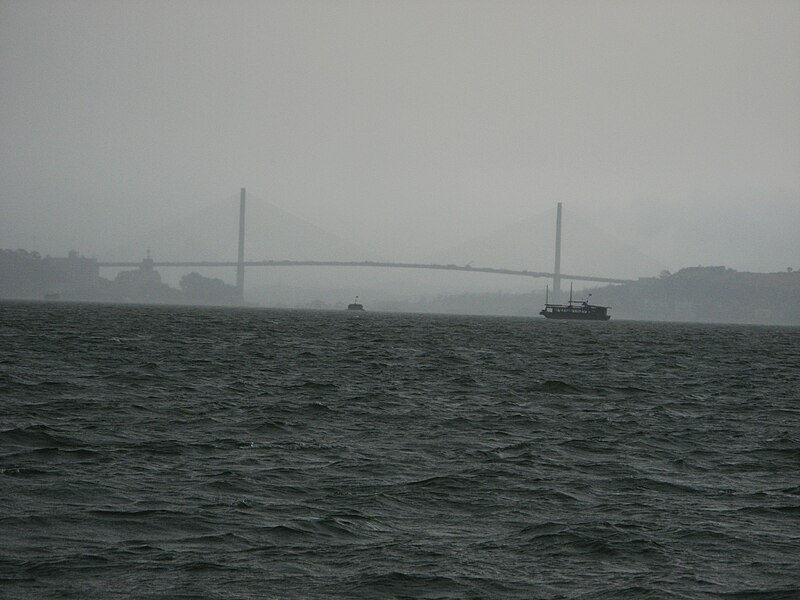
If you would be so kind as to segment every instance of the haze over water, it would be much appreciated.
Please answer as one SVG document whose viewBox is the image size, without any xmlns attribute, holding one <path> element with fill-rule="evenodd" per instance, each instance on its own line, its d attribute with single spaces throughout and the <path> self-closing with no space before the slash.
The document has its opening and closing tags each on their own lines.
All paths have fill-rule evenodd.
<svg viewBox="0 0 800 600">
<path fill-rule="evenodd" d="M 76 304 L 2 302 L 0 306 L 0 591 L 2 597 L 205 598 L 795 598 L 800 594 L 798 512 L 800 508 L 800 412 L 797 405 L 800 335 L 797 328 L 637 323 L 574 323 L 527 319 Z"/>
<path fill-rule="evenodd" d="M 794 0 L 544 2 L 533 0 L 347 1 L 0 1 L 0 296 L 50 301 L 0 303 L 0 598 L 800 598 L 800 416 L 798 409 L 800 330 L 790 327 L 633 323 L 617 317 L 795 323 L 800 252 L 800 4 Z M 565 203 L 561 272 L 640 280 L 628 287 L 593 290 L 593 302 L 613 307 L 609 323 L 549 322 L 544 319 L 61 303 L 61 299 L 220 303 L 236 271 L 204 271 L 177 288 L 186 272 L 146 270 L 101 273 L 93 260 L 231 261 L 237 258 L 238 192 L 248 188 L 247 258 L 253 260 L 341 260 L 440 263 L 551 272 L 556 204 Z M 246 271 L 245 302 L 331 307 L 360 295 L 368 307 L 473 309 L 535 315 L 546 280 L 485 279 L 473 273 L 289 268 Z"/>
<path fill-rule="evenodd" d="M 564 270 L 633 278 L 702 264 L 765 272 L 800 268 L 800 9 L 797 1 L 607 2 L 453 1 L 431 2 L 225 2 L 181 0 L 135 3 L 123 1 L 24 2 L 0 1 L 0 248 L 22 248 L 61 257 L 73 248 L 85 256 L 132 260 L 142 259 L 149 244 L 155 258 L 175 261 L 176 243 L 166 236 L 151 242 L 148 235 L 170 224 L 196 258 L 236 259 L 236 195 L 240 187 L 280 209 L 314 223 L 364 251 L 347 258 L 468 263 L 546 271 L 552 267 L 552 218 L 545 218 L 546 256 L 538 249 L 542 231 L 535 222 L 516 231 L 510 252 L 504 248 L 508 230 L 562 202 L 608 239 L 608 247 L 568 222 Z M 251 223 L 253 232 L 269 232 L 265 241 L 250 235 L 248 249 L 258 259 L 331 258 L 313 236 L 291 237 L 275 250 L 270 215 Z M 218 228 L 191 229 L 196 215 L 233 196 Z M 622 243 L 635 263 L 620 274 L 613 250 Z M 405 288 L 429 294 L 429 282 L 402 281 Z M 302 280 L 301 272 L 275 274 L 287 286 Z M 593 264 L 569 264 L 579 257 Z"/>
</svg>

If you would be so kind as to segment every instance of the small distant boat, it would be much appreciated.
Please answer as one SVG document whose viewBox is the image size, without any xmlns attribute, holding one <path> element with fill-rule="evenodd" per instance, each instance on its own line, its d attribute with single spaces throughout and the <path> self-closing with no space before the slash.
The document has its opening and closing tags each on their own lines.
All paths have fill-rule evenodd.
<svg viewBox="0 0 800 600">
<path fill-rule="evenodd" d="M 347 310 L 350 311 L 364 311 L 364 308 L 362 304 L 358 302 L 358 296 L 356 296 L 354 302 L 349 304 L 348 303 Z"/>
<path fill-rule="evenodd" d="M 545 308 L 538 313 L 548 319 L 581 320 L 591 320 L 606 321 L 611 318 L 606 312 L 610 307 L 589 304 L 588 299 L 591 295 L 590 293 L 586 300 L 578 301 L 572 299 L 572 283 L 570 289 L 570 298 L 568 304 L 549 304 L 549 285 L 546 292 L 546 299 Z"/>
</svg>

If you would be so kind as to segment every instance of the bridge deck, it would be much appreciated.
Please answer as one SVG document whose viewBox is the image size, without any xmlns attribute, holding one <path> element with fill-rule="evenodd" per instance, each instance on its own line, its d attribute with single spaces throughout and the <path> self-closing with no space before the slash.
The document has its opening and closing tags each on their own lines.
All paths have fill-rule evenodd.
<svg viewBox="0 0 800 600">
<path fill-rule="evenodd" d="M 361 267 L 422 269 L 460 271 L 540 278 L 554 278 L 554 273 L 523 270 L 467 266 L 415 263 L 360 261 L 311 261 L 267 260 L 265 261 L 244 261 L 244 267 L 297 267 L 301 266 L 324 267 Z M 202 267 L 236 267 L 240 264 L 236 261 L 189 261 L 185 262 L 169 261 L 152 261 L 152 267 L 183 267 L 187 268 Z M 628 283 L 635 280 L 627 279 L 565 274 L 561 272 L 560 279 L 565 279 L 606 283 Z M 111 267 L 124 268 L 141 266 L 142 262 L 98 262 L 98 267 Z"/>
</svg>

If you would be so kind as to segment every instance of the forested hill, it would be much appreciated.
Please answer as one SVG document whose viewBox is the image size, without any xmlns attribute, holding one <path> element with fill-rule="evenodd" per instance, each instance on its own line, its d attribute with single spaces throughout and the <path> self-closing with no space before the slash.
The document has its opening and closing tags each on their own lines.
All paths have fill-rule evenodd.
<svg viewBox="0 0 800 600">
<path fill-rule="evenodd" d="M 594 288 L 574 287 L 574 299 L 589 299 L 591 303 L 611 307 L 612 319 L 787 325 L 800 325 L 800 272 L 792 270 L 773 273 L 740 272 L 724 267 L 689 267 L 672 274 L 665 271 L 659 277 L 643 278 L 631 283 Z M 405 311 L 522 316 L 536 316 L 545 303 L 544 293 L 517 294 L 478 294 L 441 295 L 412 302 L 388 302 L 377 308 Z M 568 298 L 569 280 L 561 282 L 566 288 L 558 302 L 565 302 Z"/>
<path fill-rule="evenodd" d="M 664 271 L 659 278 L 643 278 L 634 283 L 593 290 L 592 303 L 612 306 L 614 317 L 635 319 L 767 324 L 800 325 L 800 272 L 792 270 L 773 273 L 740 272 L 720 266 L 684 268 L 673 274 Z"/>
</svg>

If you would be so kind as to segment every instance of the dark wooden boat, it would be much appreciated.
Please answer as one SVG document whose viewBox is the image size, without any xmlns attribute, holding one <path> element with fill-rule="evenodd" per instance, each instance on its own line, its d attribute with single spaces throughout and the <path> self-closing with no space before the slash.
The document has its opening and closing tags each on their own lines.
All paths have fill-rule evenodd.
<svg viewBox="0 0 800 600">
<path fill-rule="evenodd" d="M 589 320 L 606 321 L 610 319 L 610 315 L 607 314 L 609 307 L 593 305 L 588 302 L 589 294 L 586 300 L 579 301 L 572 299 L 572 283 L 570 289 L 570 298 L 567 304 L 553 304 L 549 303 L 549 287 L 547 287 L 545 308 L 538 313 L 548 319 L 577 320 Z"/>
</svg>

